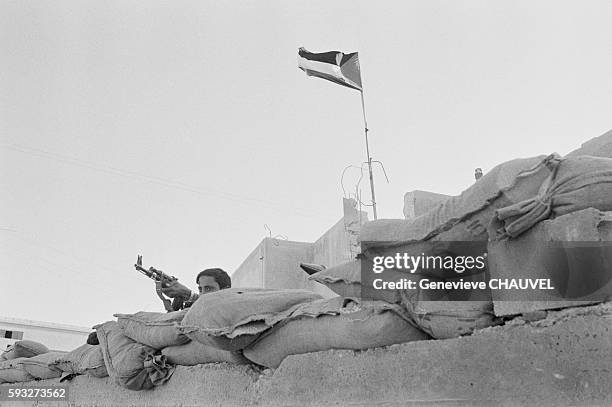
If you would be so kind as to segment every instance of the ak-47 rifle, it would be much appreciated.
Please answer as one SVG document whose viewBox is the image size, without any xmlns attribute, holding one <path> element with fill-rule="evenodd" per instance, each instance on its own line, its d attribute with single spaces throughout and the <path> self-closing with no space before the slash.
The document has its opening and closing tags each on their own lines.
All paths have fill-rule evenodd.
<svg viewBox="0 0 612 407">
<path fill-rule="evenodd" d="M 163 295 L 162 288 L 166 288 L 170 283 L 178 280 L 176 277 L 165 274 L 164 272 L 153 267 L 149 267 L 149 269 L 142 268 L 142 255 L 138 255 L 136 264 L 134 266 L 136 270 L 155 281 L 156 293 L 162 301 L 165 309 L 169 312 L 179 309 L 185 299 L 178 297 L 171 301 Z"/>
</svg>

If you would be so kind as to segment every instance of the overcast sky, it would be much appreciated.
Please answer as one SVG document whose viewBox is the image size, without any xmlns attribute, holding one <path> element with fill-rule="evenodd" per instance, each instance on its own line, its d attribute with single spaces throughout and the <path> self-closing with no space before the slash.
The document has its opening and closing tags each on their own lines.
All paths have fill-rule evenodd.
<svg viewBox="0 0 612 407">
<path fill-rule="evenodd" d="M 264 224 L 292 240 L 314 241 L 342 216 L 340 176 L 344 167 L 365 161 L 360 93 L 304 74 L 296 65 L 297 49 L 302 46 L 315 53 L 333 50 L 359 52 L 373 159 L 383 161 L 391 182 L 387 184 L 378 167 L 375 176 L 380 218 L 402 218 L 403 193 L 416 189 L 456 195 L 472 183 L 475 166 L 487 170 L 509 159 L 557 152 L 564 154 L 612 127 L 612 3 L 608 1 L 334 1 L 0 1 L 0 270 L 1 276 L 0 315 L 12 317 L 88 326 L 111 319 L 114 312 L 163 311 L 150 282 L 131 267 L 140 252 L 146 265 L 156 265 L 195 289 L 194 275 L 203 268 L 218 266 L 232 272 L 267 234 Z M 358 172 L 349 170 L 344 181 L 348 190 L 354 190 Z"/>
</svg>

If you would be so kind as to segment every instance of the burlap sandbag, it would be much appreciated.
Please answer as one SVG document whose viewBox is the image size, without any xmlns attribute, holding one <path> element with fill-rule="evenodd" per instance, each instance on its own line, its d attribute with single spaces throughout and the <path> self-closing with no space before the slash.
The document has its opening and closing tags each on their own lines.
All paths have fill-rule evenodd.
<svg viewBox="0 0 612 407">
<path fill-rule="evenodd" d="M 224 350 L 235 351 L 242 349 L 255 340 L 260 334 L 285 317 L 288 311 L 293 307 L 299 304 L 311 302 L 323 298 L 319 295 L 306 290 L 247 288 L 249 289 L 230 288 L 201 296 L 189 309 L 181 324 L 180 331 L 186 334 L 192 340 Z"/>
<path fill-rule="evenodd" d="M 541 221 L 549 218 L 553 218 L 588 208 L 593 208 L 603 211 L 612 211 L 612 159 L 600 157 L 579 156 L 564 159 L 543 184 L 537 193 L 517 203 L 498 209 L 490 227 L 497 234 L 491 239 L 515 238 Z"/>
<path fill-rule="evenodd" d="M 5 360 L 10 360 L 23 357 L 23 358 L 27 358 L 35 356 L 49 352 L 49 349 L 43 344 L 35 341 L 29 340 L 21 340 L 16 342 L 7 349 L 2 355 Z"/>
<path fill-rule="evenodd" d="M 84 344 L 57 359 L 53 366 L 63 372 L 73 374 L 84 374 L 96 377 L 108 377 L 101 346 L 99 345 L 94 345 Z"/>
<path fill-rule="evenodd" d="M 21 362 L 27 358 L 20 357 L 20 358 L 11 359 L 0 362 L 0 383 L 14 383 L 31 381 L 35 379 L 34 377 L 25 370 Z"/>
<path fill-rule="evenodd" d="M 486 252 L 486 244 L 489 238 L 488 227 L 498 210 L 536 196 L 542 185 L 559 167 L 561 159 L 557 154 L 526 159 L 518 159 L 498 165 L 458 196 L 450 198 L 445 202 L 427 213 L 410 220 L 381 220 L 367 223 L 362 227 L 361 238 L 363 256 L 368 259 L 401 251 L 411 255 L 438 256 L 454 255 L 461 256 L 479 256 Z M 472 301 L 454 301 L 441 298 L 428 298 L 429 293 L 422 293 L 418 290 L 403 290 L 402 302 L 420 328 L 439 339 L 460 336 L 497 323 L 492 313 L 492 304 L 490 297 Z M 429 269 L 416 276 L 417 281 L 422 278 L 446 280 L 456 278 L 469 278 L 469 273 L 458 274 L 445 269 Z"/>
<path fill-rule="evenodd" d="M 145 390 L 164 383 L 168 381 L 174 371 L 174 366 L 166 364 L 165 357 L 161 355 L 156 355 L 156 350 L 148 346 L 136 342 L 124 335 L 117 322 L 109 321 L 95 327 L 105 363 L 109 376 L 119 385 L 131 390 Z"/>
<path fill-rule="evenodd" d="M 394 219 L 379 220 L 368 222 L 362 226 L 360 238 L 363 251 L 369 248 L 409 242 L 416 242 L 434 239 L 448 242 L 461 241 L 487 240 L 487 228 L 497 209 L 525 200 L 536 195 L 540 187 L 559 163 L 560 158 L 556 153 L 547 156 L 541 156 L 525 159 L 517 159 L 498 165 L 458 196 L 452 197 L 432 210 L 418 217 L 406 220 Z M 420 253 L 421 248 L 416 248 L 414 253 Z"/>
<path fill-rule="evenodd" d="M 178 326 L 189 309 L 166 313 L 148 312 L 140 312 L 133 314 L 114 314 L 118 319 L 119 326 L 123 329 L 124 334 L 135 341 L 149 346 L 156 349 L 162 349 L 169 346 L 180 345 L 188 342 L 190 338 L 178 331 Z"/>
<path fill-rule="evenodd" d="M 196 341 L 192 341 L 186 344 L 177 346 L 171 346 L 163 349 L 162 354 L 166 356 L 168 362 L 178 365 L 190 366 L 200 364 L 222 362 L 237 364 L 248 364 L 249 362 L 244 358 L 240 352 L 232 352 L 218 349 L 214 347 L 205 345 Z"/>
<path fill-rule="evenodd" d="M 367 297 L 367 299 L 384 301 L 392 303 L 401 303 L 401 296 L 399 291 L 391 290 L 368 290 L 364 291 L 361 282 L 361 261 L 358 259 L 335 266 L 324 269 L 310 276 L 309 280 L 315 281 L 326 286 L 341 297 L 351 298 L 356 298 Z M 400 273 L 395 273 L 394 277 L 399 278 L 411 277 Z M 393 278 L 389 276 L 390 272 L 387 272 L 386 278 Z"/>
<path fill-rule="evenodd" d="M 357 259 L 352 261 L 343 263 L 342 264 L 324 269 L 308 277 L 309 280 L 315 281 L 328 287 L 334 292 L 343 297 L 361 297 L 361 270 L 360 263 Z"/>
<path fill-rule="evenodd" d="M 433 291 L 417 289 L 402 291 L 402 303 L 413 321 L 424 331 L 436 339 L 447 339 L 473 333 L 474 330 L 480 329 L 499 324 L 502 321 L 494 316 L 490 289 L 472 291 L 464 290 L 456 290 L 447 292 L 437 290 Z M 488 281 L 487 272 L 477 275 L 448 278 L 439 281 L 451 282 L 460 280 L 469 281 Z M 437 280 L 428 276 L 429 281 Z M 458 296 L 467 296 L 459 300 Z"/>
<path fill-rule="evenodd" d="M 612 158 L 612 129 L 602 135 L 591 139 L 582 144 L 581 147 L 567 154 L 566 157 L 585 156 L 583 155 L 594 156 Z"/>
<path fill-rule="evenodd" d="M 336 349 L 350 349 L 359 350 L 412 341 L 428 339 L 428 335 L 415 327 L 406 317 L 403 310 L 400 306 L 381 301 L 361 301 L 354 299 L 331 298 L 333 299 L 316 301 L 297 308 L 294 313 L 265 333 L 255 342 L 244 350 L 245 357 L 257 364 L 276 369 L 288 355 Z"/>
<path fill-rule="evenodd" d="M 62 371 L 55 366 L 55 362 L 66 354 L 65 352 L 49 352 L 29 358 L 23 359 L 20 366 L 36 379 L 48 379 L 57 378 L 61 376 Z"/>
</svg>

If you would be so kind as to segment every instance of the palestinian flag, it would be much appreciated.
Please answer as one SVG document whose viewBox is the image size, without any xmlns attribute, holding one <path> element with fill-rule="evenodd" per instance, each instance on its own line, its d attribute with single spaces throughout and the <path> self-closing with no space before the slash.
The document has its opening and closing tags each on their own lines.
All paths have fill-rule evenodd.
<svg viewBox="0 0 612 407">
<path fill-rule="evenodd" d="M 358 52 L 346 54 L 337 51 L 333 51 L 321 53 L 312 53 L 301 47 L 298 53 L 298 67 L 304 71 L 309 76 L 313 76 L 328 80 L 347 87 L 361 91 L 362 87 L 360 72 Z"/>
</svg>

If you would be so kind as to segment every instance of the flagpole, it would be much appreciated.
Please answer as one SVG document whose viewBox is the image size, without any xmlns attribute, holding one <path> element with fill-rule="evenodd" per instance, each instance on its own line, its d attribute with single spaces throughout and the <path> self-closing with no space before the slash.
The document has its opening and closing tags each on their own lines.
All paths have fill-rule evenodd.
<svg viewBox="0 0 612 407">
<path fill-rule="evenodd" d="M 360 89 L 362 108 L 364 123 L 365 140 L 368 166 L 370 183 L 373 212 L 374 220 L 377 220 L 377 212 L 375 195 L 374 184 L 372 169 L 372 159 L 370 155 L 369 149 L 368 134 L 369 129 L 368 129 L 365 111 L 365 107 L 363 91 L 364 90 Z"/>
</svg>

